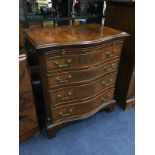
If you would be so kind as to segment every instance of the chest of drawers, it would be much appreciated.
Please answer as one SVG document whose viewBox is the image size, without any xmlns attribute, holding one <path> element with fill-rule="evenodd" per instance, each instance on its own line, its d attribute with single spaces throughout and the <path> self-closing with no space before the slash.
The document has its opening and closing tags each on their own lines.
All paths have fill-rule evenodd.
<svg viewBox="0 0 155 155">
<path fill-rule="evenodd" d="M 94 114 L 98 111 L 104 108 L 111 108 L 115 106 L 114 94 L 115 84 L 119 62 L 124 39 L 129 34 L 96 24 L 84 24 L 86 25 L 70 26 L 65 26 L 53 28 L 33 28 L 25 30 L 27 52 L 34 51 L 37 55 L 38 62 L 42 88 L 43 90 L 45 113 L 45 120 L 49 138 L 50 137 L 54 136 L 58 127 L 67 122 L 82 119 L 90 116 Z"/>
</svg>

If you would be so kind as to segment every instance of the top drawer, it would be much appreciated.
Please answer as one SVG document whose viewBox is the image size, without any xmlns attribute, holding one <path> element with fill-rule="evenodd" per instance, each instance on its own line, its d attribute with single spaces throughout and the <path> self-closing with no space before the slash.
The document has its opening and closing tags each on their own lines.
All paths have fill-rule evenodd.
<svg viewBox="0 0 155 155">
<path fill-rule="evenodd" d="M 83 53 L 82 53 L 79 48 L 79 53 L 77 48 L 75 51 L 70 52 L 69 50 L 68 53 L 66 48 L 65 53 L 60 54 L 60 51 L 57 52 L 58 57 L 57 55 L 53 56 L 52 54 L 47 56 L 46 57 L 46 64 L 47 72 L 62 70 L 69 70 L 73 68 L 73 69 L 75 68 L 88 67 L 108 61 L 119 57 L 122 47 L 122 43 L 118 43 L 116 44 L 113 43 L 109 44 L 107 45 L 109 46 L 103 45 L 97 48 L 94 47 L 90 49 L 89 47 L 88 50 L 83 51 Z"/>
</svg>

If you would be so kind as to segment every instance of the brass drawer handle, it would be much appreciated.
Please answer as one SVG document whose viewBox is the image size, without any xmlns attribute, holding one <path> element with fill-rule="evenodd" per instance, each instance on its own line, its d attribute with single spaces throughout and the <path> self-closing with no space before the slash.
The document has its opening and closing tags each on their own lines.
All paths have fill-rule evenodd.
<svg viewBox="0 0 155 155">
<path fill-rule="evenodd" d="M 64 113 L 60 111 L 59 114 L 60 115 L 63 117 L 68 116 L 71 114 L 72 110 L 72 108 L 70 108 L 68 112 L 69 113 Z"/>
<path fill-rule="evenodd" d="M 110 96 L 108 94 L 106 98 L 105 96 L 104 99 L 102 96 L 101 100 L 100 98 L 101 102 L 105 102 L 108 101 Z"/>
<path fill-rule="evenodd" d="M 55 64 L 60 68 L 68 67 L 69 65 L 72 61 L 71 59 L 68 59 L 66 64 L 60 64 L 60 61 L 59 63 L 56 59 L 55 61 Z"/>
<path fill-rule="evenodd" d="M 60 84 L 69 82 L 69 81 L 72 77 L 72 75 L 68 75 L 68 77 L 67 78 L 63 80 L 58 77 L 56 77 L 56 79 Z"/>
<path fill-rule="evenodd" d="M 59 94 L 57 96 L 58 99 L 62 101 L 69 99 L 72 94 L 72 92 L 70 90 L 68 93 L 69 96 L 63 97 Z"/>
<path fill-rule="evenodd" d="M 101 101 L 104 102 L 108 101 L 110 99 L 106 98 L 107 99 L 102 98 L 101 97 Z"/>
<path fill-rule="evenodd" d="M 112 53 L 110 52 L 106 52 L 106 56 L 109 58 L 116 56 L 116 49 L 114 49 Z"/>
<path fill-rule="evenodd" d="M 116 69 L 116 65 L 115 64 L 111 64 L 110 68 L 109 66 L 105 66 L 104 69 L 106 72 L 109 72 L 115 69 Z"/>
<path fill-rule="evenodd" d="M 105 82 L 104 80 L 102 83 L 104 86 L 108 86 L 112 84 L 110 83 L 114 80 L 110 79 L 109 80 Z"/>
</svg>

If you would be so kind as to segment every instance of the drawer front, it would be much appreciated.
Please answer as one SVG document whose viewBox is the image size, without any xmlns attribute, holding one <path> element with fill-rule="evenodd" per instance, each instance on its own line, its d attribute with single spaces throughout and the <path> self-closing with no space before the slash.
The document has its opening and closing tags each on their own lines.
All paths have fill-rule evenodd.
<svg viewBox="0 0 155 155">
<path fill-rule="evenodd" d="M 56 74 L 48 75 L 48 86 L 51 88 L 62 86 L 69 84 L 78 83 L 84 83 L 89 81 L 90 80 L 102 75 L 107 74 L 118 69 L 118 63 L 119 63 L 118 59 L 114 61 L 103 65 L 103 64 L 98 66 L 94 66 L 89 68 L 85 70 L 75 71 L 65 72 L 58 74 Z"/>
<path fill-rule="evenodd" d="M 101 94 L 94 98 L 88 101 L 82 102 L 72 105 L 68 105 L 55 108 L 52 108 L 52 115 L 53 123 L 67 119 L 76 118 L 74 117 L 79 117 L 90 112 L 94 110 L 100 106 L 104 104 L 105 104 L 105 102 L 110 100 L 113 99 L 113 89 L 107 91 L 106 92 Z"/>
<path fill-rule="evenodd" d="M 65 102 L 71 102 L 80 100 L 84 100 L 92 97 L 96 94 L 97 94 L 111 87 L 114 87 L 116 78 L 116 72 L 109 74 L 100 78 L 99 79 L 87 84 L 75 86 L 57 89 L 55 90 L 51 90 L 50 95 L 50 99 L 53 107 L 55 105 L 60 105 L 64 103 Z"/>
<path fill-rule="evenodd" d="M 87 67 L 99 64 L 106 62 L 110 60 L 112 60 L 119 57 L 120 55 L 121 50 L 122 46 L 120 45 L 113 45 L 115 46 L 110 46 L 105 48 L 97 49 L 95 49 L 90 52 L 88 52 L 88 51 L 83 54 L 76 54 L 79 52 L 77 52 L 74 54 L 68 54 L 60 56 L 54 56 L 56 57 L 50 56 L 52 57 L 48 56 L 46 58 L 46 64 L 47 72 L 52 72 L 60 70 L 67 70 L 76 68 Z"/>
</svg>

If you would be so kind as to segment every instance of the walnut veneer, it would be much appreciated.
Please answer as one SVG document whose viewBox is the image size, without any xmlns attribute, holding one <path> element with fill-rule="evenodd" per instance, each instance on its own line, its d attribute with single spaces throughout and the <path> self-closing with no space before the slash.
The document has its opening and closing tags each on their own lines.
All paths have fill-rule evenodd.
<svg viewBox="0 0 155 155">
<path fill-rule="evenodd" d="M 124 40 L 128 34 L 126 33 L 96 24 L 84 24 L 86 25 L 65 26 L 50 28 L 47 27 L 43 28 L 32 28 L 25 30 L 27 52 L 35 52 L 37 55 L 40 72 L 41 83 L 45 102 L 44 105 L 46 113 L 45 120 L 49 138 L 50 137 L 55 136 L 56 132 L 60 125 L 70 121 L 82 119 L 90 116 L 94 114 L 98 111 L 104 108 L 113 109 L 115 104 L 114 95 L 115 84 L 119 62 Z"/>
</svg>

